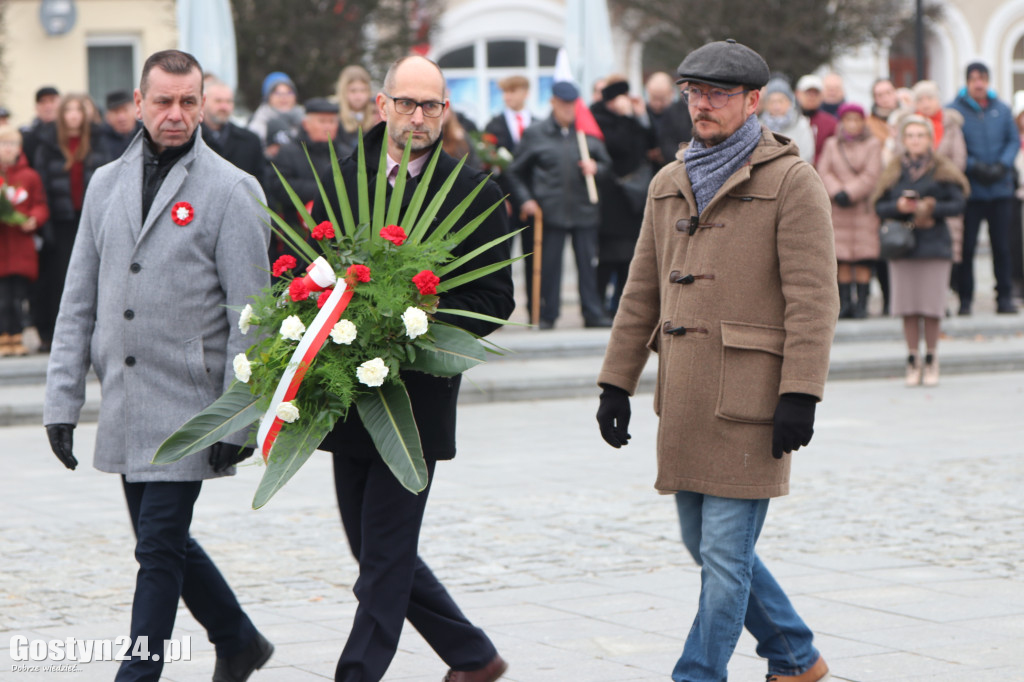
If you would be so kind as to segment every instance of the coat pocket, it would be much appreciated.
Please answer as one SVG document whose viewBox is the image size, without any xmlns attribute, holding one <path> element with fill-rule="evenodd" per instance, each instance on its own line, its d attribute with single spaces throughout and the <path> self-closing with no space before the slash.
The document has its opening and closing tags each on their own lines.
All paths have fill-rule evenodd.
<svg viewBox="0 0 1024 682">
<path fill-rule="evenodd" d="M 728 420 L 750 423 L 771 423 L 778 400 L 786 330 L 778 327 L 723 321 L 721 325 L 722 337 L 722 365 L 719 398 L 715 416 Z"/>
<path fill-rule="evenodd" d="M 202 336 L 197 336 L 186 341 L 184 347 L 184 360 L 198 398 L 204 406 L 213 402 L 218 396 L 211 383 L 208 370 L 205 361 L 204 341 Z"/>
</svg>

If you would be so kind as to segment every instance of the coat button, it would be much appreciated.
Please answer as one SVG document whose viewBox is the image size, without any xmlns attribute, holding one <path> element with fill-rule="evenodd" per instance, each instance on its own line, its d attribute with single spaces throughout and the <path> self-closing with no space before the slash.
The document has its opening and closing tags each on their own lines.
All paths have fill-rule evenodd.
<svg viewBox="0 0 1024 682">
<path fill-rule="evenodd" d="M 136 362 L 136 358 L 133 356 L 127 356 L 125 360 L 125 365 L 129 367 L 131 367 L 135 366 Z"/>
<path fill-rule="evenodd" d="M 131 263 L 130 270 L 132 273 L 136 273 L 140 272 L 142 268 L 141 264 L 137 263 Z"/>
<path fill-rule="evenodd" d="M 135 314 L 133 310 L 129 309 L 124 311 L 123 315 L 126 320 L 131 320 L 134 318 Z"/>
</svg>

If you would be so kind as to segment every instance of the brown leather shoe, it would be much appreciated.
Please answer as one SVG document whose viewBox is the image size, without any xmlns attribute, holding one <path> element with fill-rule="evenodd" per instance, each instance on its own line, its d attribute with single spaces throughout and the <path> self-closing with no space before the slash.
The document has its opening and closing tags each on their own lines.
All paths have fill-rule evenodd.
<svg viewBox="0 0 1024 682">
<path fill-rule="evenodd" d="M 793 676 L 784 676 L 769 674 L 766 677 L 766 682 L 825 682 L 831 678 L 828 666 L 820 655 L 819 658 L 812 667 L 803 673 Z"/>
<path fill-rule="evenodd" d="M 496 655 L 486 666 L 480 669 L 472 671 L 456 671 L 450 668 L 441 682 L 493 682 L 502 677 L 508 668 L 508 664 L 504 661 L 500 655 Z"/>
</svg>

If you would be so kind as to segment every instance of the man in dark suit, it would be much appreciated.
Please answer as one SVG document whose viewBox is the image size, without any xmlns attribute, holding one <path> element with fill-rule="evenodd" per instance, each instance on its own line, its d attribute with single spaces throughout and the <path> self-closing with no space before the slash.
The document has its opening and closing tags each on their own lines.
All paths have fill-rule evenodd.
<svg viewBox="0 0 1024 682">
<path fill-rule="evenodd" d="M 106 97 L 106 110 L 104 114 L 104 121 L 99 130 L 99 137 L 95 144 L 103 155 L 105 160 L 109 161 L 119 158 L 128 147 L 131 142 L 144 124 L 136 118 L 132 94 L 127 91 L 120 90 L 108 93 Z"/>
<path fill-rule="evenodd" d="M 522 135 L 534 120 L 526 105 L 529 95 L 529 80 L 521 75 L 515 75 L 504 78 L 498 82 L 502 91 L 505 107 L 503 111 L 492 118 L 485 127 L 485 132 L 494 135 L 500 148 L 504 148 L 514 155 Z M 503 193 L 509 197 L 507 205 L 510 214 L 516 222 L 516 228 L 524 224 L 526 228 L 520 235 L 522 251 L 532 255 L 534 234 L 533 218 L 523 221 L 518 219 L 521 207 L 514 199 L 511 181 L 507 172 L 496 172 L 495 178 Z M 532 286 L 533 256 L 529 255 L 523 260 L 527 298 L 527 309 L 532 310 Z"/>
<path fill-rule="evenodd" d="M 212 76 L 207 76 L 205 80 L 205 94 L 204 115 L 201 129 L 204 142 L 218 154 L 234 165 L 257 179 L 265 188 L 266 163 L 260 141 L 257 135 L 245 128 L 235 125 L 231 120 L 234 110 L 234 92 L 229 85 Z"/>
<path fill-rule="evenodd" d="M 665 72 L 656 72 L 649 77 L 645 86 L 647 93 L 647 113 L 651 128 L 657 139 L 657 147 L 648 158 L 658 169 L 675 160 L 676 154 L 682 144 L 689 142 L 692 136 L 692 123 L 686 102 L 679 98 L 675 98 L 676 90 L 675 79 Z"/>
<path fill-rule="evenodd" d="M 343 525 L 360 572 L 353 590 L 359 602 L 353 625 L 336 670 L 336 682 L 375 681 L 382 678 L 395 655 L 403 623 L 407 618 L 450 668 L 445 680 L 452 682 L 494 682 L 508 667 L 489 638 L 469 621 L 417 553 L 420 528 L 437 461 L 455 456 L 455 420 L 460 377 L 441 378 L 411 371 L 403 375 L 419 431 L 430 481 L 420 494 L 411 493 L 400 484 L 384 462 L 353 409 L 321 445 L 333 453 L 336 492 Z M 419 177 L 438 144 L 445 116 L 452 115 L 445 94 L 445 79 L 435 63 L 421 56 L 408 56 L 392 65 L 375 100 L 383 122 L 365 133 L 364 141 L 370 187 L 380 171 L 394 177 L 406 145 L 411 146 L 406 202 L 410 200 Z M 509 267 L 441 294 L 440 308 L 468 310 L 506 320 L 514 308 L 513 290 Z M 505 212 L 496 209 L 456 251 L 456 255 L 471 251 L 508 232 Z M 438 215 L 446 215 L 478 185 L 485 175 L 463 167 Z M 488 183 L 462 218 L 462 225 L 501 199 L 497 185 Z M 466 317 L 439 314 L 435 316 L 481 336 L 492 332 L 498 325 Z M 456 168 L 456 160 L 442 151 L 431 181 L 431 195 Z M 491 248 L 466 265 L 467 271 L 508 258 L 507 245 Z M 355 201 L 357 161 L 351 156 L 341 166 L 350 200 Z M 386 168 L 378 168 L 382 145 L 388 149 Z M 318 221 L 324 218 L 326 211 L 318 205 L 313 214 Z M 333 185 L 329 175 L 323 176 L 325 188 Z"/>
</svg>

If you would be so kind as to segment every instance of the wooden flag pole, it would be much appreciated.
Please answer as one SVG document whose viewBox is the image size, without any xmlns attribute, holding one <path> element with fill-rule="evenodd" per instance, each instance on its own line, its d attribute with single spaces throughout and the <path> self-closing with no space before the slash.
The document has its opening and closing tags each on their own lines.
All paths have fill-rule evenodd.
<svg viewBox="0 0 1024 682">
<path fill-rule="evenodd" d="M 581 160 L 590 161 L 591 159 L 585 133 L 577 128 L 576 132 Z M 590 203 L 594 204 L 598 204 L 598 198 L 595 179 L 593 175 L 584 175 Z"/>
<path fill-rule="evenodd" d="M 531 288 L 532 294 L 530 318 L 533 326 L 539 325 L 540 315 L 541 289 L 541 271 L 543 247 L 543 211 L 538 207 L 533 217 L 534 222 L 532 256 L 532 273 Z"/>
</svg>

